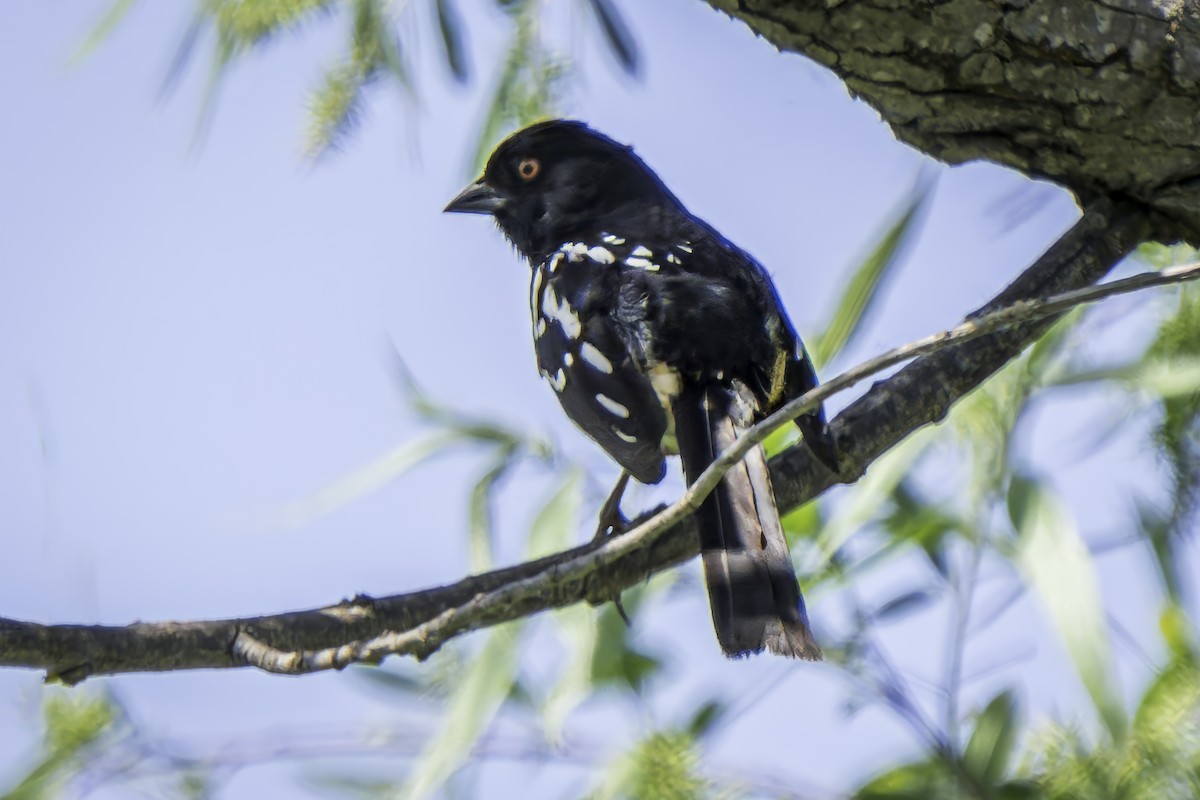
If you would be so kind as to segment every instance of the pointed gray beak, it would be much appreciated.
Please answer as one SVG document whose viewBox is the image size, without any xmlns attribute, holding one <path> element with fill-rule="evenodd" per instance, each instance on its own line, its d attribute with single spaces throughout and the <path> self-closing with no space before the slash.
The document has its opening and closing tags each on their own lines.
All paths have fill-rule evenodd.
<svg viewBox="0 0 1200 800">
<path fill-rule="evenodd" d="M 445 208 L 443 212 L 453 212 L 487 214 L 492 214 L 504 205 L 505 200 L 495 192 L 492 186 L 481 179 L 463 189 Z"/>
</svg>

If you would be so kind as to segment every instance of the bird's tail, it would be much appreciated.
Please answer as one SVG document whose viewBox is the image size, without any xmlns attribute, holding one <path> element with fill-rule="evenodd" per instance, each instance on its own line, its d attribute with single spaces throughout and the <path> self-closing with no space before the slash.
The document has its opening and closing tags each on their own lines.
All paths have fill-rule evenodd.
<svg viewBox="0 0 1200 800">
<path fill-rule="evenodd" d="M 757 447 L 726 473 L 718 487 L 707 497 L 696 514 L 705 575 L 715 630 L 725 655 L 737 657 L 767 649 L 778 655 L 820 661 L 822 654 L 813 637 L 779 517 L 762 447 Z M 672 404 L 677 438 L 685 476 L 689 485 L 731 444 L 743 427 L 735 405 L 740 402 L 726 386 L 686 386 Z"/>
</svg>

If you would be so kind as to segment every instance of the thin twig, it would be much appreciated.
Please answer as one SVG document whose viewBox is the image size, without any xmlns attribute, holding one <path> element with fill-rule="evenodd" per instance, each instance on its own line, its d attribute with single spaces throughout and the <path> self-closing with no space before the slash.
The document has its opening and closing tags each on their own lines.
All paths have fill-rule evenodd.
<svg viewBox="0 0 1200 800">
<path fill-rule="evenodd" d="M 644 575 L 686 557 L 695 545 L 666 535 L 694 511 L 729 468 L 774 430 L 838 393 L 891 366 L 1014 326 L 1024 330 L 1075 306 L 1118 294 L 1200 278 L 1200 262 L 1054 295 L 1047 299 L 1021 301 L 978 316 L 951 329 L 889 351 L 838 376 L 787 405 L 749 431 L 707 469 L 679 500 L 626 534 L 603 543 L 467 579 L 454 586 L 377 600 L 362 597 L 323 609 L 247 619 L 198 622 L 141 623 L 130 626 L 48 626 L 0 618 L 0 665 L 48 668 L 49 676 L 72 684 L 99 673 L 254 665 L 271 672 L 298 674 L 377 660 L 389 654 L 429 655 L 451 637 L 472 630 L 594 597 L 598 587 L 594 577 L 619 563 L 636 563 Z M 1109 219 L 1104 211 L 1088 212 L 1076 227 L 1082 229 L 1069 247 L 1056 245 L 1045 258 L 1049 267 L 1064 258 L 1084 258 L 1088 238 Z M 1104 254 L 1109 257 L 1145 233 L 1136 221 L 1117 222 L 1122 232 Z M 303 632 L 305 642 L 321 639 L 335 644 L 313 648 L 291 643 Z M 377 632 L 382 618 L 390 630 L 358 639 L 373 624 Z M 1068 250 L 1064 257 L 1055 248 Z"/>
</svg>

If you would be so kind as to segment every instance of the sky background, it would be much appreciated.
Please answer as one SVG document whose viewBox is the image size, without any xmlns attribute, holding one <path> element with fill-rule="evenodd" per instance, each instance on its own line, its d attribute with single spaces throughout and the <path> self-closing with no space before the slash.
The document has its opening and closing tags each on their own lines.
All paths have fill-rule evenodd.
<svg viewBox="0 0 1200 800">
<path fill-rule="evenodd" d="M 342 46 L 344 20 L 317 24 L 238 64 L 227 78 L 203 140 L 193 143 L 206 66 L 195 64 L 172 95 L 158 91 L 188 17 L 187 4 L 145 3 L 88 60 L 68 63 L 107 2 L 0 4 L 0 603 L 3 616 L 46 622 L 110 623 L 248 615 L 320 606 L 359 593 L 390 594 L 456 580 L 466 573 L 466 494 L 485 464 L 470 452 L 443 458 L 394 484 L 292 530 L 275 524 L 276 513 L 420 433 L 393 378 L 392 343 L 431 396 L 546 437 L 587 467 L 596 504 L 617 471 L 564 417 L 534 368 L 527 318 L 528 270 L 488 222 L 440 212 L 471 175 L 468 163 L 507 28 L 493 4 L 460 2 L 475 72 L 468 87 L 454 85 L 441 63 L 428 3 L 415 3 L 402 24 L 419 66 L 415 100 L 388 84 L 373 91 L 363 126 L 342 150 L 311 164 L 302 155 L 306 94 Z M 800 332 L 819 331 L 845 278 L 923 172 L 938 182 L 922 229 L 859 339 L 825 373 L 952 324 L 998 291 L 1070 225 L 1079 213 L 1067 193 L 989 164 L 945 168 L 904 145 L 829 73 L 798 56 L 779 54 L 747 29 L 695 0 L 621 4 L 642 47 L 642 79 L 624 78 L 578 3 L 562 4 L 547 20 L 547 40 L 576 58 L 577 72 L 562 109 L 636 149 L 683 201 L 767 265 Z M 760 658 L 730 664 L 718 655 L 701 591 L 676 592 L 637 628 L 637 644 L 668 659 L 671 681 L 650 709 L 584 708 L 578 725 L 614 754 L 637 731 L 714 692 L 736 699 L 777 683 L 770 702 L 755 704 L 711 744 L 713 763 L 827 789 L 843 787 L 917 748 L 906 730 L 879 708 L 843 718 L 844 685 L 827 669 Z M 132 676 L 88 682 L 114 692 L 150 736 L 205 751 L 286 732 L 354 731 L 370 725 L 427 725 L 433 716 L 371 692 L 350 673 L 283 679 L 242 670 Z M 1060 394 L 1043 402 L 1022 434 L 1022 459 L 1061 487 L 1086 536 L 1119 533 L 1131 518 L 1133 493 L 1153 493 L 1160 480 L 1139 423 L 1097 449 L 1083 409 L 1122 419 L 1105 399 Z M 1072 719 L 1086 700 L 1035 602 L 1025 596 L 971 653 L 981 666 L 1021 649 L 1027 657 L 972 688 L 979 701 L 1014 685 L 1033 714 Z M 1158 595 L 1144 554 L 1126 549 L 1098 561 L 1111 612 L 1153 658 Z M 36 751 L 40 674 L 4 669 L 0 674 L 0 788 L 20 774 Z M 936 609 L 883 631 L 898 664 L 934 680 L 946 617 Z M 530 467 L 501 500 L 499 559 L 518 559 L 532 507 L 553 482 L 549 471 Z M 254 797 L 275 786 L 305 797 L 293 763 L 242 771 L 221 796 Z M 1101 311 L 1095 337 L 1118 351 L 1147 328 L 1106 332 L 1147 301 L 1123 297 Z M 1150 675 L 1145 659 L 1118 641 L 1123 689 L 1134 697 Z M 859 587 L 866 598 L 887 598 L 921 570 L 907 563 Z M 527 766 L 488 766 L 490 798 L 528 783 Z M 580 774 L 545 771 L 547 796 L 582 789 Z M 640 490 L 631 505 L 659 496 Z M 681 568 L 694 585 L 699 566 Z"/>
</svg>

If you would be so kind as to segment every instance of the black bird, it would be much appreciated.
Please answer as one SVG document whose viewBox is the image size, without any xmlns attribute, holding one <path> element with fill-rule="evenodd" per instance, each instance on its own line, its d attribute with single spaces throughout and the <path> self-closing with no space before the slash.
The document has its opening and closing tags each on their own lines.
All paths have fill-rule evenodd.
<svg viewBox="0 0 1200 800">
<path fill-rule="evenodd" d="M 625 470 L 601 516 L 601 531 L 620 516 L 619 501 L 629 475 L 645 483 L 658 483 L 665 473 L 665 456 L 679 453 L 689 485 L 733 440 L 738 432 L 818 384 L 814 369 L 763 266 L 688 211 L 631 149 L 576 121 L 554 120 L 527 127 L 502 143 L 490 157 L 483 176 L 452 200 L 445 211 L 488 214 L 532 266 L 530 301 L 537 363 L 569 417 Z M 820 659 L 791 562 L 761 447 L 728 473 L 695 515 L 716 635 L 726 656 L 739 656 L 762 650 L 812 660 Z M 809 448 L 836 473 L 836 456 L 821 410 L 796 421 Z"/>
</svg>

